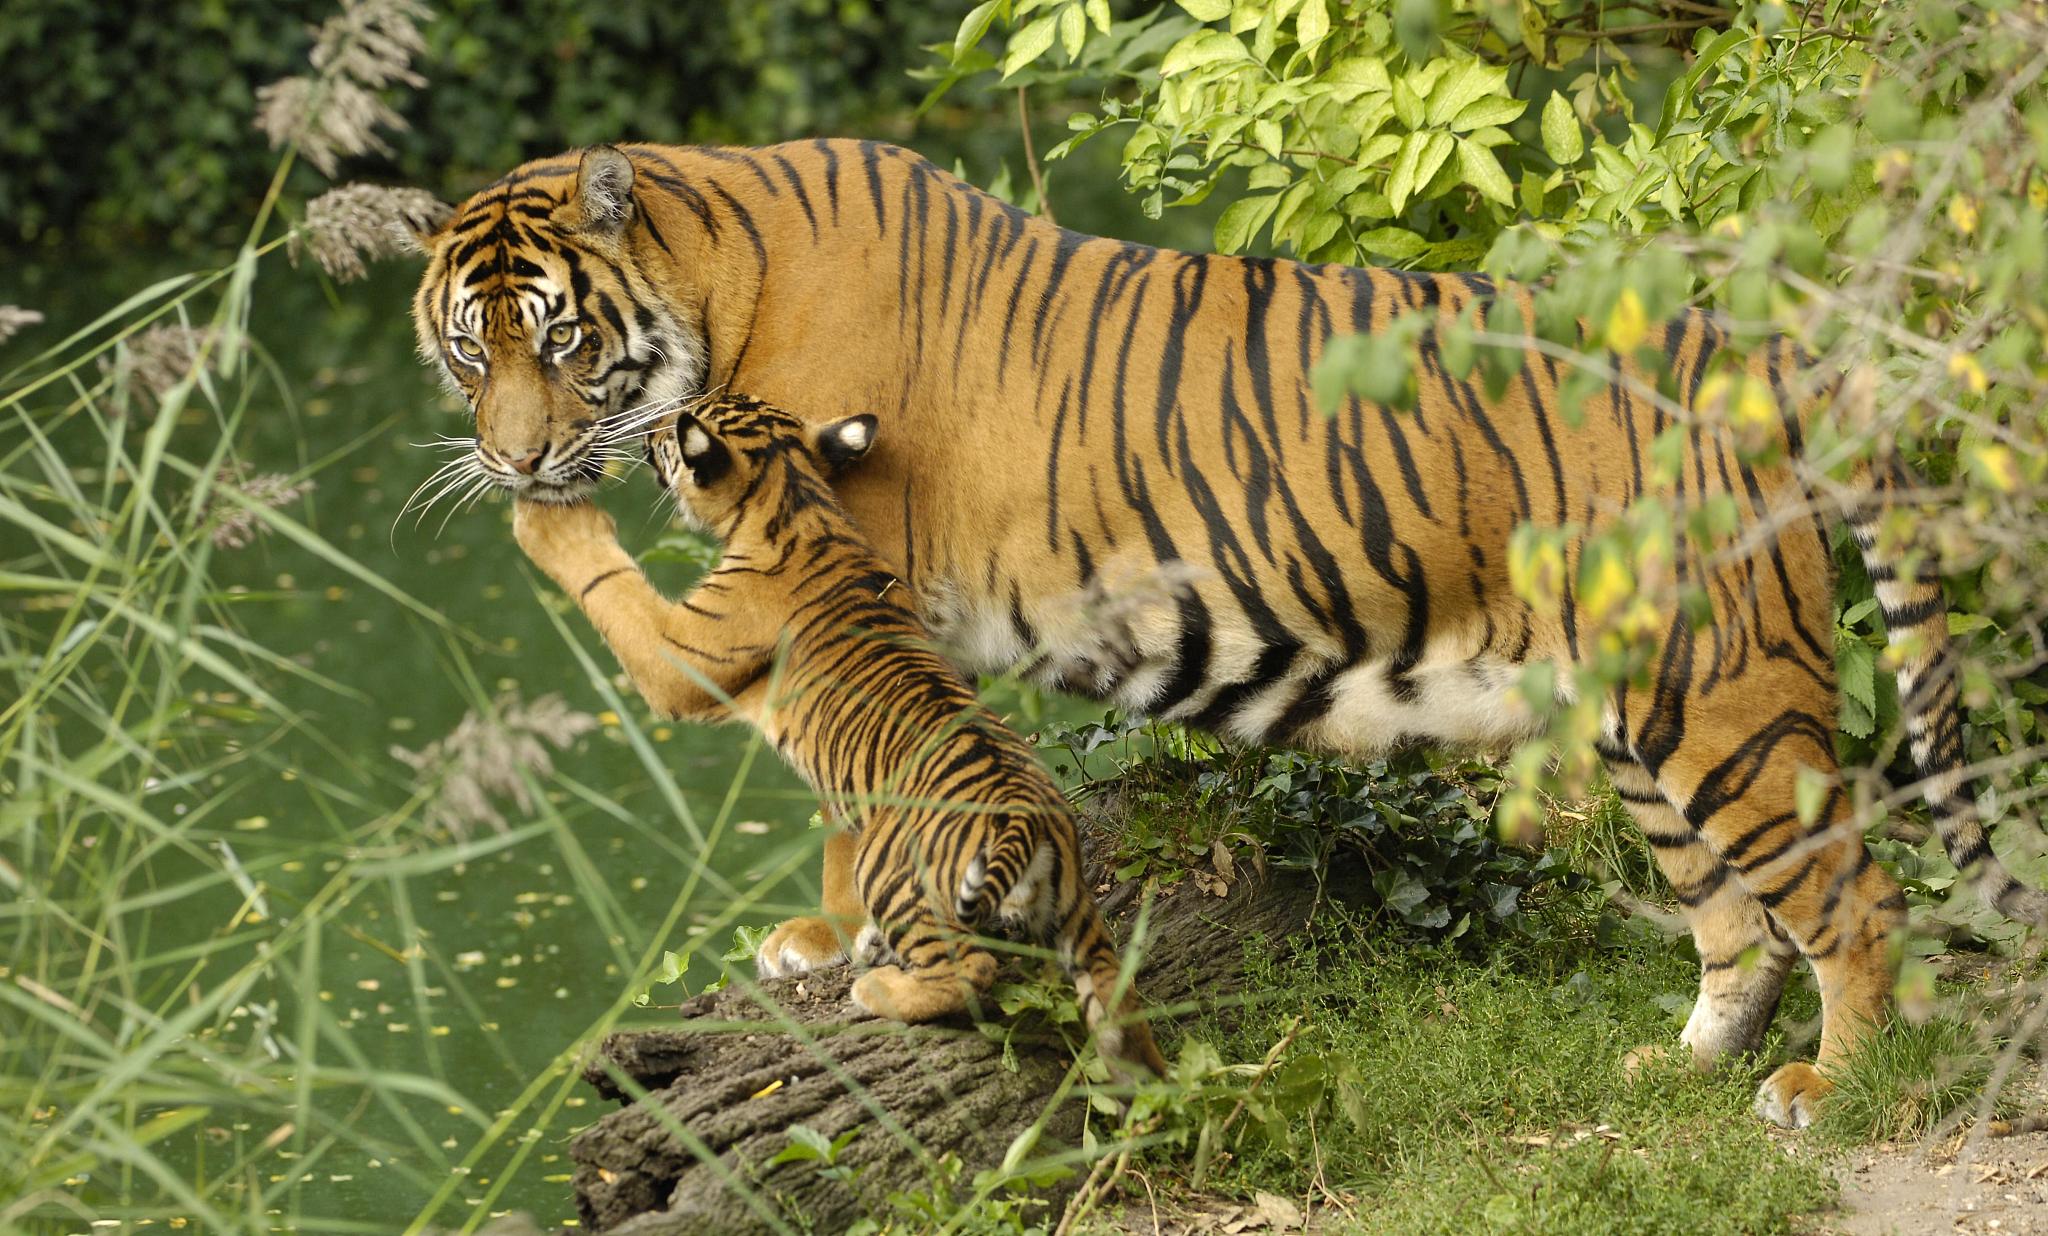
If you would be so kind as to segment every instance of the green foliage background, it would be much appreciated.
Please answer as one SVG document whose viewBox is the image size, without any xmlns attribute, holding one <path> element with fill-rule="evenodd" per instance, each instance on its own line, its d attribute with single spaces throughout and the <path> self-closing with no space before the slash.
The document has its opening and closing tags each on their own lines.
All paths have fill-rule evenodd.
<svg viewBox="0 0 2048 1236">
<path fill-rule="evenodd" d="M 1440 328 L 1420 313 L 1375 337 L 1333 341 L 1317 380 L 1326 407 L 1353 395 L 1400 407 L 1415 397 L 1409 367 L 1418 334 L 1436 333 L 1448 368 L 1500 395 L 1534 345 L 1563 364 L 1562 415 L 1575 422 L 1607 354 L 1636 353 L 1648 325 L 1689 306 L 1715 310 L 1733 333 L 1721 368 L 1701 388 L 1704 413 L 1742 425 L 1779 414 L 1769 396 L 1739 379 L 1739 356 L 1780 331 L 1818 357 L 1827 373 L 1860 367 L 1878 378 L 1877 423 L 1817 419 L 1798 464 L 1824 493 L 1857 462 L 1899 448 L 1932 487 L 1888 536 L 1937 562 L 1946 579 L 1970 717 L 1970 756 L 1993 776 L 1981 809 L 1993 820 L 2019 820 L 2020 863 L 2039 857 L 2034 801 L 2048 786 L 2041 595 L 2048 570 L 2048 304 L 2040 277 L 2048 271 L 2048 9 L 2037 1 L 1851 3 L 1546 0 L 1178 0 L 1122 21 L 1100 0 L 984 0 L 967 14 L 940 57 L 942 86 L 988 79 L 1094 98 L 1068 118 L 1072 136 L 1048 154 L 1056 162 L 1089 143 L 1119 143 L 1124 182 L 1152 216 L 1199 203 L 1214 211 L 1218 251 L 1277 251 L 1312 261 L 1484 272 L 1535 286 L 1535 322 L 1502 297 L 1485 316 Z M 1658 499 L 1588 533 L 1524 528 L 1514 563 L 1532 602 L 1555 604 L 1540 581 L 1570 578 L 1583 601 L 1604 587 L 1614 598 L 1595 663 L 1578 670 L 1578 707 L 1560 710 L 1550 738 L 1515 757 L 1518 780 L 1583 790 L 1603 687 L 1637 672 L 1661 627 L 1627 611 L 1655 594 L 1648 582 L 1673 551 L 1715 552 L 1735 525 L 1733 505 L 1676 511 Z M 1854 546 L 1841 535 L 1837 641 L 1844 756 L 1908 784 L 1880 619 Z M 1882 784 L 1866 778 L 1861 799 L 1874 823 Z M 1675 423 L 1658 449 L 1675 458 L 1687 425 Z M 1566 753 L 1561 779 L 1542 773 L 1555 743 Z M 1509 815 L 1538 815 L 1536 799 L 1516 794 Z"/>
<path fill-rule="evenodd" d="M 799 135 L 861 133 L 902 117 L 920 90 L 905 72 L 950 22 L 935 7 L 866 0 L 628 0 L 596 6 L 559 0 L 442 0 L 426 27 L 427 53 L 416 66 L 435 86 L 398 102 L 411 129 L 389 136 L 394 155 L 353 160 L 340 176 L 422 186 L 455 200 L 526 157 L 600 140 L 768 142 Z M 335 8 L 328 0 L 205 0 L 163 5 L 109 5 L 88 0 L 39 0 L 0 6 L 0 56 L 8 65 L 0 121 L 0 244 L 213 242 L 233 233 L 261 197 L 275 158 L 251 124 L 257 86 L 300 70 L 311 42 L 309 30 Z M 293 188 L 310 197 L 321 181 L 302 169 Z"/>
</svg>

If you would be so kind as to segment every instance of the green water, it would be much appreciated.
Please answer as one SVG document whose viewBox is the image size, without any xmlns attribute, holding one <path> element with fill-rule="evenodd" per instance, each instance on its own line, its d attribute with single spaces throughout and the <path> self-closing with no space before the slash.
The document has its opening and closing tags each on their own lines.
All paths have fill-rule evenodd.
<svg viewBox="0 0 2048 1236">
<path fill-rule="evenodd" d="M 261 379 L 236 450 L 253 472 L 312 470 L 315 487 L 288 510 L 360 570 L 272 535 L 216 556 L 211 570 L 246 638 L 297 663 L 305 676 L 264 675 L 298 724 L 280 727 L 224 688 L 194 696 L 194 713 L 247 745 L 212 781 L 150 796 L 144 805 L 251 880 L 203 880 L 151 915 L 146 948 L 156 955 L 247 937 L 176 977 L 196 990 L 227 980 L 299 906 L 339 904 L 310 952 L 268 972 L 301 977 L 259 981 L 232 1018 L 200 1033 L 207 1051 L 258 1062 L 312 1058 L 311 1105 L 290 1128 L 252 1122 L 227 1103 L 160 1149 L 186 1180 L 240 1176 L 215 1199 L 303 1230 L 396 1231 L 452 1180 L 434 1222 L 452 1226 L 484 1211 L 526 1210 L 546 1224 L 572 1218 L 567 1139 L 606 1107 L 560 1070 L 534 1094 L 527 1090 L 561 1055 L 585 1047 L 646 957 L 702 942 L 681 985 L 656 989 L 657 1006 L 628 1013 L 627 1024 L 658 1023 L 660 1007 L 713 977 L 734 921 L 760 925 L 816 904 L 813 800 L 745 731 L 655 724 L 621 684 L 615 701 L 601 688 L 617 667 L 583 622 L 526 568 L 509 538 L 509 506 L 495 494 L 462 511 L 438 505 L 419 522 L 399 511 L 443 456 L 415 443 L 468 433 L 465 417 L 416 359 L 407 305 L 416 272 L 401 263 L 339 290 L 273 260 L 258 279 L 252 328 Z M 526 702 L 555 694 L 599 725 L 558 751 L 537 802 L 496 801 L 504 820 L 455 837 L 436 823 L 394 745 L 418 749 L 448 733 L 470 711 L 507 692 Z M 31 343 L 48 343 L 157 277 L 199 265 L 135 257 L 88 270 L 23 269 L 16 299 L 50 315 Z M 1166 227 L 1139 220 L 1108 174 L 1097 174 L 1064 222 L 1097 232 L 1200 244 L 1208 223 L 1189 217 Z M 665 535 L 644 471 L 606 495 L 629 546 L 645 550 Z M 218 864 L 173 853 L 157 858 L 130 891 L 196 882 Z M 202 456 L 213 421 L 195 411 L 176 434 L 188 456 Z M 80 1186 L 103 1203 L 147 1195 L 141 1180 Z M 333 1019 L 313 1044 L 293 1043 L 307 1001 Z M 667 561 L 651 571 L 670 592 L 687 587 L 692 568 Z M 66 461 L 88 477 L 105 462 L 83 438 Z M 1032 719 L 1039 701 L 1000 691 L 991 702 Z M 524 1138 L 536 1142 L 507 1181 L 505 1164 Z M 516 1107 L 505 1128 L 487 1139 L 491 1120 Z"/>
</svg>

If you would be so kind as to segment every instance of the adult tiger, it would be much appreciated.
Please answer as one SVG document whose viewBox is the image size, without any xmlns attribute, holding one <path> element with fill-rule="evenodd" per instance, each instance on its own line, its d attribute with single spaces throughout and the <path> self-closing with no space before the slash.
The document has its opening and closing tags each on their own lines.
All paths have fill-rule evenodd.
<svg viewBox="0 0 2048 1236">
<path fill-rule="evenodd" d="M 964 666 L 984 670 L 1031 661 L 1043 681 L 1244 739 L 1365 753 L 1405 739 L 1491 744 L 1523 738 L 1536 724 L 1514 688 L 1526 663 L 1586 657 L 1570 583 L 1556 612 L 1534 610 L 1509 586 L 1509 538 L 1519 523 L 1597 528 L 1645 492 L 1692 507 L 1727 494 L 1743 519 L 1746 551 L 1680 560 L 1712 614 L 1670 607 L 1648 679 L 1606 700 L 1601 755 L 1681 900 L 1703 961 L 1700 996 L 1681 1038 L 1701 1066 L 1758 1045 L 1797 955 L 1814 965 L 1825 1008 L 1818 1064 L 1786 1063 L 1758 1091 L 1759 1114 L 1795 1128 L 1810 1121 L 1834 1066 L 1886 1015 L 1901 895 L 1855 834 L 1845 793 L 1832 787 L 1807 823 L 1793 807 L 1802 767 L 1835 773 L 1831 553 L 1813 495 L 1787 466 L 1757 463 L 1717 424 L 1696 422 L 1661 470 L 1647 456 L 1671 422 L 1665 402 L 1640 396 L 1660 379 L 1690 408 L 1726 335 L 1707 315 L 1689 313 L 1651 330 L 1662 372 L 1610 356 L 1619 377 L 1576 422 L 1558 413 L 1559 370 L 1536 351 L 1498 399 L 1447 372 L 1430 333 L 1417 344 L 1419 408 L 1406 414 L 1354 399 L 1330 417 L 1312 407 L 1309 374 L 1332 334 L 1384 330 L 1397 314 L 1454 315 L 1474 299 L 1528 295 L 1479 278 L 1177 253 L 1071 233 L 1003 204 L 901 148 L 824 139 L 756 150 L 605 145 L 524 166 L 472 198 L 426 241 L 430 261 L 414 306 L 421 346 L 475 405 L 476 467 L 525 497 L 575 499 L 597 480 L 605 452 L 637 432 L 630 410 L 724 385 L 825 418 L 878 409 L 881 448 L 835 487 Z M 1971 810 L 1940 585 L 1880 552 L 1876 527 L 1898 477 L 1887 469 L 1851 513 L 1895 644 L 1913 754 L 1950 854 L 2008 914 L 2048 921 L 2048 902 L 1999 867 Z M 1814 407 L 1790 344 L 1753 355 L 1748 371 L 1786 406 Z M 1790 414 L 1770 431 L 1797 448 L 1802 420 Z"/>
</svg>

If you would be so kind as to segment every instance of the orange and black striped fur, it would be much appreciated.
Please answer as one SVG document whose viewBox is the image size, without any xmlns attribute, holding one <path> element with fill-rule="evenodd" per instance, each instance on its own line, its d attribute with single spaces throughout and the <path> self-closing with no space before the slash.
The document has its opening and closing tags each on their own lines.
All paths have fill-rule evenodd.
<svg viewBox="0 0 2048 1236">
<path fill-rule="evenodd" d="M 1082 874 L 1076 823 L 1059 788 L 1025 742 L 980 703 L 971 685 L 934 650 L 905 589 L 834 499 L 826 474 L 868 452 L 876 419 L 861 415 L 813 429 L 785 412 L 741 396 L 705 401 L 652 442 L 651 457 L 688 518 L 724 542 L 723 558 L 683 601 L 666 601 L 618 546 L 609 517 L 593 504 L 520 503 L 516 521 L 519 543 L 585 610 L 655 711 L 670 718 L 742 719 L 756 726 L 822 797 L 828 815 L 848 823 L 854 905 L 828 905 L 827 912 L 866 918 L 856 950 L 864 961 L 893 958 L 857 979 L 852 998 L 869 1013 L 916 1023 L 958 1012 L 993 982 L 997 961 L 972 935 L 999 919 L 1033 943 L 1051 947 L 1078 989 L 1084 1019 L 1105 1059 L 1128 1076 L 1135 1066 L 1163 1075 L 1164 1065 Z M 762 967 L 776 974 L 789 936 L 807 936 L 804 969 L 840 942 L 826 920 L 795 920 L 763 945 Z"/>
<path fill-rule="evenodd" d="M 1854 418 L 1786 343 L 1755 350 L 1745 369 L 1776 407 L 1737 425 L 1705 415 L 1729 336 L 1704 313 L 1651 324 L 1642 350 L 1598 358 L 1615 376 L 1573 417 L 1559 399 L 1566 368 L 1537 349 L 1498 397 L 1447 368 L 1432 331 L 1414 346 L 1418 407 L 1406 412 L 1351 398 L 1329 416 L 1312 405 L 1310 374 L 1330 338 L 1421 314 L 1433 325 L 1477 303 L 1529 294 L 1481 278 L 1173 252 L 1067 232 L 990 197 L 907 151 L 870 142 L 816 141 L 759 149 L 606 146 L 526 165 L 471 199 L 434 235 L 415 310 L 423 346 L 474 404 L 478 469 L 536 499 L 573 500 L 599 461 L 665 415 L 671 399 L 723 386 L 830 418 L 878 408 L 880 446 L 834 484 L 840 501 L 962 668 L 1029 666 L 1042 682 L 1245 739 L 1364 754 L 1403 740 L 1500 745 L 1540 730 L 1516 686 L 1525 665 L 1591 662 L 1614 619 L 1579 593 L 1580 546 L 1640 497 L 1686 514 L 1731 501 L 1741 527 L 1713 553 L 1679 553 L 1659 581 L 1640 579 L 1633 621 L 1656 633 L 1659 653 L 1600 703 L 1599 749 L 1683 903 L 1704 963 L 1700 997 L 1682 1038 L 1702 1066 L 1758 1046 L 1794 959 L 1811 960 L 1825 1001 L 1820 1065 L 1835 1065 L 1886 1012 L 1893 979 L 1885 939 L 1902 918 L 1899 889 L 1867 856 L 1838 783 L 1807 823 L 1794 808 L 1802 767 L 1836 774 L 1829 512 L 1852 515 L 1901 658 L 1912 749 L 1949 850 L 2010 913 L 2045 917 L 1995 861 L 1972 812 L 1939 583 L 1878 536 L 1878 512 L 1900 497 L 1890 469 L 1837 490 L 1792 466 L 1816 417 Z M 1562 531 L 1565 570 L 1557 606 L 1526 603 L 1509 581 L 1510 536 L 1524 522 Z M 1760 1112 L 1802 1125 L 1828 1084 L 1812 1064 L 1790 1063 L 1763 1084 Z"/>
</svg>

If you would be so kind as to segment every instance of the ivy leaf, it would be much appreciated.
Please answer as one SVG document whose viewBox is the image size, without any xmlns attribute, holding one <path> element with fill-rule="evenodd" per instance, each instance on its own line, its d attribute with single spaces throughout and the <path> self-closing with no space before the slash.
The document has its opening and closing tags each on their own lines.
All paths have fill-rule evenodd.
<svg viewBox="0 0 2048 1236">
<path fill-rule="evenodd" d="M 1017 32 L 1011 40 L 1003 62 L 1002 75 L 1005 79 L 1028 65 L 1049 49 L 1055 36 L 1058 14 L 1047 14 L 1036 19 Z"/>
<path fill-rule="evenodd" d="M 1577 117 L 1567 99 L 1554 90 L 1543 111 L 1541 122 L 1542 143 L 1546 154 L 1561 167 L 1576 163 L 1584 155 L 1584 140 Z"/>
<path fill-rule="evenodd" d="M 1513 207 L 1515 200 L 1514 188 L 1492 151 L 1468 139 L 1458 139 L 1457 146 L 1460 173 L 1465 181 L 1489 199 Z"/>
</svg>

